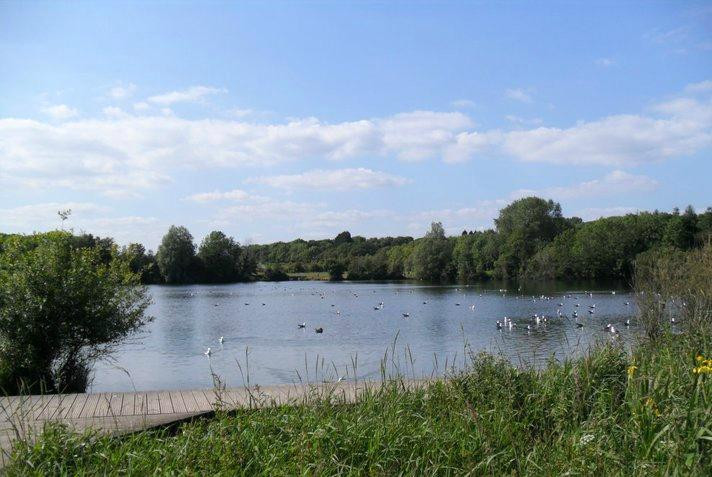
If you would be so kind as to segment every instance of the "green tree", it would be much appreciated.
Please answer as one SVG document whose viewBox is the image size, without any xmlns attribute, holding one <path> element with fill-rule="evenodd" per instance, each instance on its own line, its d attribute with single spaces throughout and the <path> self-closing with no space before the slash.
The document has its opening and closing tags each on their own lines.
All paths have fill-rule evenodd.
<svg viewBox="0 0 712 477">
<path fill-rule="evenodd" d="M 444 230 L 441 223 L 437 222 L 433 222 L 430 229 L 425 235 L 425 237 L 417 241 L 409 258 L 406 265 L 407 271 L 407 275 L 418 280 L 437 281 L 451 279 L 454 274 L 454 270 L 451 260 L 453 247 L 453 243 L 446 238 Z"/>
<path fill-rule="evenodd" d="M 72 235 L 64 232 L 54 232 L 25 238 L 17 237 L 9 241 L 0 257 L 0 385 L 4 392 L 17 393 L 25 386 L 24 391 L 67 392 L 83 392 L 89 381 L 91 365 L 97 358 L 107 355 L 127 335 L 137 330 L 149 320 L 144 314 L 150 300 L 138 274 L 131 272 L 129 261 L 115 253 L 106 264 L 100 248 L 76 248 Z"/>
<path fill-rule="evenodd" d="M 192 236 L 186 228 L 181 226 L 171 226 L 163 238 L 156 257 L 160 271 L 166 282 L 171 284 L 180 283 L 189 283 L 195 280 L 196 274 L 195 246 Z"/>
<path fill-rule="evenodd" d="M 568 225 L 567 221 L 563 219 L 560 205 L 555 202 L 535 197 L 527 197 L 516 201 L 501 210 L 499 216 L 495 221 L 496 229 L 500 237 L 502 246 L 497 265 L 499 274 L 505 277 L 515 277 L 522 274 L 528 260 L 539 250 L 550 241 Z"/>
<path fill-rule="evenodd" d="M 223 232 L 217 231 L 213 231 L 204 238 L 199 248 L 198 256 L 202 262 L 203 274 L 205 281 L 213 283 L 227 283 L 241 280 L 245 278 L 243 267 L 243 251 L 237 242 L 231 237 L 227 237 Z"/>
</svg>

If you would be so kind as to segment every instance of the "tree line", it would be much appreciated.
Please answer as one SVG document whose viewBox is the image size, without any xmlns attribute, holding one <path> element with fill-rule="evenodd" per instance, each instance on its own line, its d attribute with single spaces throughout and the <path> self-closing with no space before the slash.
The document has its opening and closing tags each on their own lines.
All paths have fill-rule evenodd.
<svg viewBox="0 0 712 477">
<path fill-rule="evenodd" d="M 712 207 L 698 214 L 689 205 L 683 213 L 676 209 L 671 212 L 644 212 L 583 222 L 579 217 L 563 217 L 560 203 L 535 197 L 527 197 L 513 202 L 501 210 L 491 230 L 465 231 L 456 236 L 447 236 L 441 223 L 435 222 L 421 239 L 406 236 L 371 238 L 353 236 L 346 230 L 332 239 L 304 240 L 245 246 L 220 231 L 210 232 L 198 246 L 186 227 L 171 225 L 155 253 L 137 242 L 119 248 L 111 238 L 102 238 L 87 234 L 73 235 L 72 239 L 76 248 L 95 248 L 106 264 L 114 252 L 126 258 L 132 271 L 139 274 L 143 284 L 224 283 L 255 280 L 285 280 L 292 274 L 307 272 L 328 272 L 332 279 L 368 280 L 411 279 L 434 281 L 473 281 L 487 279 L 563 278 L 568 279 L 626 279 L 631 276 L 636 258 L 642 252 L 663 247 L 685 250 L 701 245 L 712 236 Z M 3 239 L 0 234 L 0 254 Z"/>
</svg>

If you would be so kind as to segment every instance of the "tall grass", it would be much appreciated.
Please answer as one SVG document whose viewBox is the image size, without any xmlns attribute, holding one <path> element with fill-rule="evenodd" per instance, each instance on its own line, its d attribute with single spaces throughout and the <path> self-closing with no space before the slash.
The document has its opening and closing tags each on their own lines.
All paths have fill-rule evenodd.
<svg viewBox="0 0 712 477">
<path fill-rule="evenodd" d="M 217 413 L 216 418 L 184 424 L 177 429 L 146 431 L 123 437 L 73 433 L 60 426 L 50 426 L 36 443 L 19 443 L 7 471 L 11 475 L 79 474 L 312 475 L 423 475 L 649 475 L 712 475 L 712 374 L 692 371 L 699 366 L 698 356 L 710 357 L 708 286 L 712 279 L 709 247 L 698 256 L 688 255 L 675 280 L 643 281 L 643 271 L 639 276 L 638 291 L 648 337 L 630 352 L 616 344 L 601 345 L 584 357 L 559 363 L 553 361 L 544 369 L 518 368 L 495 356 L 485 354 L 469 355 L 466 369 L 423 387 L 406 386 L 404 380 L 395 377 L 363 394 L 355 403 L 349 404 L 335 396 L 305 405 Z M 679 317 L 680 329 L 670 323 L 671 312 Z M 664 268 L 649 269 L 665 278 Z M 673 299 L 679 308 L 670 312 Z"/>
</svg>

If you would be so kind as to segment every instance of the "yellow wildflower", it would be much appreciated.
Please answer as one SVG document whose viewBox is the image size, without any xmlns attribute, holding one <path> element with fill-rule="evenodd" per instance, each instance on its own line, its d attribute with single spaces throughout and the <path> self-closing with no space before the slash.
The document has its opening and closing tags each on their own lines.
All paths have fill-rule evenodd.
<svg viewBox="0 0 712 477">
<path fill-rule="evenodd" d="M 627 369 L 627 372 L 628 378 L 632 378 L 632 377 L 637 369 L 638 369 L 638 367 L 634 365 L 630 365 Z"/>
</svg>

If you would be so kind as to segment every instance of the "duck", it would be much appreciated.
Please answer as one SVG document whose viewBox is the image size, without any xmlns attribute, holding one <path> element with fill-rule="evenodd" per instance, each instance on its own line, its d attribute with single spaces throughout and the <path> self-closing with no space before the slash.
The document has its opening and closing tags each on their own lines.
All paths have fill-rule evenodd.
<svg viewBox="0 0 712 477">
<path fill-rule="evenodd" d="M 307 327 L 305 322 L 301 322 L 303 323 L 298 324 L 298 328 L 302 329 Z"/>
<path fill-rule="evenodd" d="M 578 328 L 582 328 L 584 325 L 581 323 L 576 323 L 576 327 Z"/>
<path fill-rule="evenodd" d="M 410 317 L 410 314 L 408 313 L 402 313 L 402 315 L 405 319 L 406 318 Z"/>
<path fill-rule="evenodd" d="M 204 351 L 204 355 L 205 355 L 209 357 L 210 357 L 211 353 L 211 349 L 209 346 L 205 352 Z"/>
<path fill-rule="evenodd" d="M 322 331 L 324 331 L 322 327 L 319 327 L 315 329 L 315 333 L 320 334 L 324 332 Z"/>
<path fill-rule="evenodd" d="M 502 328 L 502 324 L 499 320 L 496 322 L 496 326 L 498 330 L 501 330 Z"/>
<path fill-rule="evenodd" d="M 624 323 L 624 324 L 626 327 L 630 326 L 630 319 L 626 319 Z"/>
</svg>

